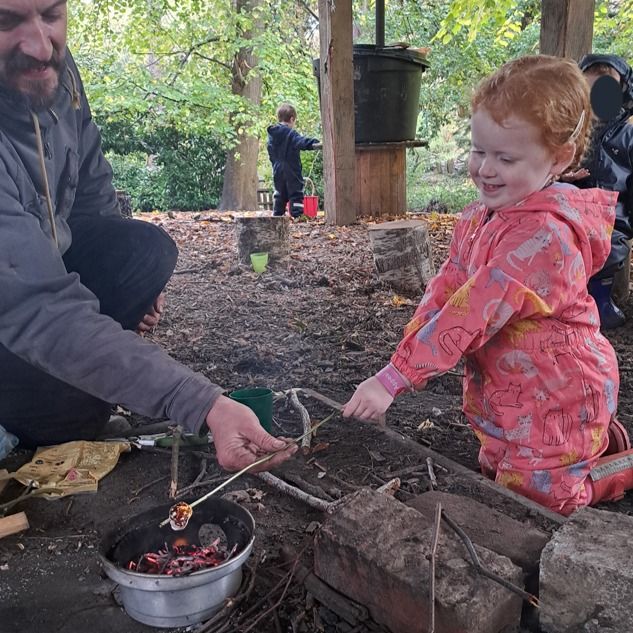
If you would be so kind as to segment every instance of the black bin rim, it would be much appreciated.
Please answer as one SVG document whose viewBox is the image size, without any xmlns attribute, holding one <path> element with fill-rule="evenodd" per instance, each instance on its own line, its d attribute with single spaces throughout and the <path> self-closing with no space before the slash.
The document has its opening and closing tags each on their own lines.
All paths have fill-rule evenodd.
<svg viewBox="0 0 633 633">
<path fill-rule="evenodd" d="M 373 44 L 355 44 L 353 47 L 354 56 L 362 57 L 366 56 L 370 57 L 384 57 L 396 59 L 413 63 L 425 68 L 429 68 L 430 64 L 426 56 L 421 53 L 417 50 L 398 46 L 392 46 L 378 47 Z"/>
</svg>

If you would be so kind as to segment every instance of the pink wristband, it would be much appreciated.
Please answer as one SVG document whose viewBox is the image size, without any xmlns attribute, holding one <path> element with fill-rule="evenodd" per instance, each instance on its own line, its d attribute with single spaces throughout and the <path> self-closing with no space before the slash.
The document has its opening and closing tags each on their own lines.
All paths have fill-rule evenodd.
<svg viewBox="0 0 633 633">
<path fill-rule="evenodd" d="M 406 379 L 392 364 L 388 364 L 375 375 L 378 380 L 381 384 L 388 392 L 394 398 L 404 391 L 413 391 L 411 384 Z"/>
</svg>

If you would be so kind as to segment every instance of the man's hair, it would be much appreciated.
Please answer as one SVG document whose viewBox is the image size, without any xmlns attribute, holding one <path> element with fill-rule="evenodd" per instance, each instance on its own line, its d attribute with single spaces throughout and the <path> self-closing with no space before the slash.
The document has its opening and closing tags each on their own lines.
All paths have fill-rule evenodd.
<svg viewBox="0 0 633 633">
<path fill-rule="evenodd" d="M 287 103 L 283 103 L 277 108 L 276 115 L 279 122 L 289 122 L 292 118 L 296 119 L 297 115 L 296 110 L 291 104 Z"/>
<path fill-rule="evenodd" d="M 551 152 L 555 152 L 572 139 L 576 144 L 576 151 L 570 168 L 574 168 L 580 161 L 587 146 L 590 128 L 591 111 L 588 86 L 579 68 L 572 60 L 543 55 L 522 57 L 508 62 L 480 83 L 471 98 L 471 108 L 473 113 L 480 109 L 485 109 L 497 124 L 501 125 L 513 115 L 529 122 L 541 131 L 541 141 Z"/>
</svg>

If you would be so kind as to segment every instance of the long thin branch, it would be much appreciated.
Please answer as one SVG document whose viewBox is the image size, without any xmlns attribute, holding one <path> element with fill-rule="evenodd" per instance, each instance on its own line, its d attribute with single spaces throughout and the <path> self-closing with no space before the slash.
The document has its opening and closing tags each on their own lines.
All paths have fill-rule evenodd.
<svg viewBox="0 0 633 633">
<path fill-rule="evenodd" d="M 304 8 L 317 22 L 318 24 L 319 20 L 319 17 L 309 6 L 305 0 L 297 0 L 297 4 L 298 4 Z"/>
<path fill-rule="evenodd" d="M 299 401 L 298 396 L 299 389 L 291 389 L 289 392 L 291 405 L 300 413 L 304 436 L 301 444 L 302 448 L 310 448 L 311 440 L 312 433 L 309 433 L 311 426 L 310 416 L 305 406 Z"/>
<path fill-rule="evenodd" d="M 478 573 L 490 579 L 504 587 L 510 591 L 520 596 L 530 604 L 535 607 L 539 607 L 539 599 L 535 596 L 517 586 L 509 581 L 490 571 L 483 566 L 480 561 L 471 540 L 461 528 L 444 513 L 442 518 L 457 534 L 464 544 L 471 558 L 472 563 Z"/>
</svg>

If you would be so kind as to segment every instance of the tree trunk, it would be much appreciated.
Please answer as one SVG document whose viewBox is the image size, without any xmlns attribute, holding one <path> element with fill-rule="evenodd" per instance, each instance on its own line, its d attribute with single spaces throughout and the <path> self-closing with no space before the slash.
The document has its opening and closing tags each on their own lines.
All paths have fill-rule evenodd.
<svg viewBox="0 0 633 633">
<path fill-rule="evenodd" d="M 225 170 L 222 195 L 219 205 L 219 210 L 257 210 L 257 164 L 259 145 L 257 137 L 237 131 L 237 145 L 228 153 Z M 233 63 L 232 92 L 249 102 L 254 106 L 259 106 L 261 102 L 262 80 L 255 70 L 259 61 L 251 47 L 243 47 L 237 52 Z M 235 0 L 236 13 L 249 12 L 261 4 L 261 0 Z M 259 17 L 254 21 L 253 30 L 241 34 L 244 39 L 252 39 L 263 27 L 263 23 Z M 241 121 L 237 129 L 242 128 L 246 125 Z"/>
<path fill-rule="evenodd" d="M 435 273 L 432 259 L 430 239 L 426 222 L 419 220 L 404 220 L 377 224 L 369 227 L 369 234 L 374 255 L 374 262 L 380 279 L 396 290 L 405 294 L 419 295 Z"/>
<path fill-rule="evenodd" d="M 250 264 L 250 254 L 256 252 L 268 252 L 270 262 L 279 261 L 289 254 L 289 247 L 288 240 L 290 219 L 286 216 L 235 216 L 235 225 L 238 260 L 242 263 Z"/>
</svg>

